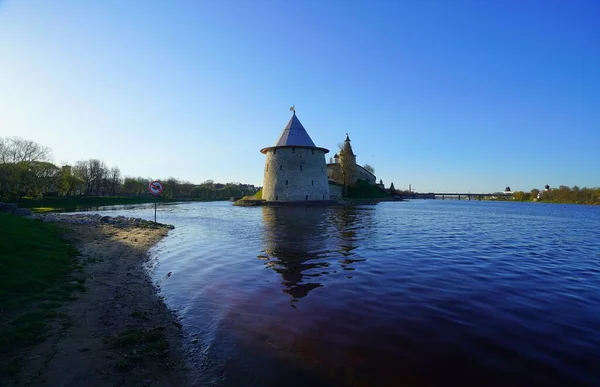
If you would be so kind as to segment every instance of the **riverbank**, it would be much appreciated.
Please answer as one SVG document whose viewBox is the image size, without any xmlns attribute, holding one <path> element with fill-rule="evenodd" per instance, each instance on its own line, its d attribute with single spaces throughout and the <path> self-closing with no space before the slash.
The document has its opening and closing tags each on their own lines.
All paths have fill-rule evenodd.
<svg viewBox="0 0 600 387">
<path fill-rule="evenodd" d="M 243 198 L 234 202 L 233 205 L 245 207 L 264 206 L 275 206 L 298 207 L 324 207 L 335 206 L 368 205 L 375 205 L 381 202 L 405 201 L 404 199 L 391 197 L 377 198 L 348 198 L 334 200 L 302 201 L 291 202 L 279 201 L 270 202 L 259 199 L 253 199 Z"/>
<path fill-rule="evenodd" d="M 42 199 L 32 199 L 24 198 L 19 201 L 18 206 L 22 208 L 28 208 L 37 213 L 60 211 L 70 211 L 92 209 L 105 206 L 130 205 L 150 203 L 154 203 L 155 198 L 150 196 L 130 197 L 108 196 L 57 196 L 55 197 L 46 197 Z M 159 198 L 158 203 L 174 203 L 178 201 L 173 199 Z"/>
<path fill-rule="evenodd" d="M 63 385 L 106 385 L 169 386 L 186 384 L 186 370 L 182 348 L 181 325 L 159 297 L 143 266 L 149 248 L 168 234 L 168 227 L 130 218 L 119 217 L 113 218 L 90 215 L 70 217 L 52 214 L 40 217 L 44 220 L 24 219 L 0 213 L 0 243 L 3 247 L 0 275 L 7 282 L 1 287 L 0 342 L 0 378 L 8 385 L 58 386 Z"/>
</svg>

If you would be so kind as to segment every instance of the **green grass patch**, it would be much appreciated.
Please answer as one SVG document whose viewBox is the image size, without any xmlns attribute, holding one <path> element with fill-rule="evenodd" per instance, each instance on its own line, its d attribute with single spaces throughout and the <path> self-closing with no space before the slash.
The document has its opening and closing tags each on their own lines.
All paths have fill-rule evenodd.
<svg viewBox="0 0 600 387">
<path fill-rule="evenodd" d="M 22 352 L 24 348 L 37 342 L 49 332 L 50 322 L 67 319 L 66 312 L 57 310 L 72 294 L 73 290 L 83 290 L 85 280 L 73 277 L 69 273 L 74 269 L 73 258 L 76 253 L 61 237 L 61 231 L 56 225 L 44 223 L 38 220 L 29 220 L 0 212 L 0 288 L 0 354 L 7 355 L 0 357 L 0 378 L 4 375 L 13 375 L 19 368 L 17 358 L 10 358 L 11 354 Z"/>
<path fill-rule="evenodd" d="M 262 194 L 263 190 L 262 188 L 253 195 L 249 197 L 252 199 L 257 200 L 262 200 Z"/>
<path fill-rule="evenodd" d="M 164 335 L 161 328 L 153 328 L 148 330 L 132 329 L 127 330 L 120 333 L 112 337 L 109 341 L 113 347 L 122 347 L 134 345 L 152 343 L 157 342 L 164 339 Z"/>
<path fill-rule="evenodd" d="M 64 284 L 69 279 L 64 277 L 73 267 L 73 257 L 76 252 L 64 241 L 60 238 L 61 230 L 53 225 L 0 213 L 0 267 L 0 311 L 5 312 L 24 307 L 36 300 L 45 299 L 48 294 L 55 299 L 70 294 L 71 289 L 66 286 L 57 288 L 56 285 Z"/>
<path fill-rule="evenodd" d="M 116 364 L 118 369 L 125 371 L 131 370 L 143 362 L 144 358 L 150 356 L 161 356 L 165 357 L 168 348 L 168 344 L 165 339 L 162 327 L 157 327 L 146 330 L 138 329 L 129 329 L 107 339 L 106 342 L 117 351 L 121 352 L 122 356 L 118 359 Z"/>
<path fill-rule="evenodd" d="M 245 196 L 235 202 L 234 205 L 243 206 L 250 206 L 259 204 L 262 199 L 262 190 L 261 188 L 258 192 L 253 195 L 249 196 Z"/>
</svg>

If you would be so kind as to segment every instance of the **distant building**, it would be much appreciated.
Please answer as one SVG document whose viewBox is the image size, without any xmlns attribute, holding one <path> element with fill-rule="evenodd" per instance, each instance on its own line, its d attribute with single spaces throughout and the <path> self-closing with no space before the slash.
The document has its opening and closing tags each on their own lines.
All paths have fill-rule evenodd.
<svg viewBox="0 0 600 387">
<path fill-rule="evenodd" d="M 329 180 L 338 184 L 351 186 L 355 185 L 358 179 L 364 180 L 370 184 L 377 185 L 376 176 L 361 166 L 356 163 L 356 156 L 353 151 L 351 144 L 351 141 L 348 134 L 346 134 L 346 138 L 339 153 L 334 156 L 333 163 L 327 164 L 327 172 Z"/>
<path fill-rule="evenodd" d="M 547 183 L 544 188 L 544 191 L 542 191 L 538 192 L 537 197 L 538 200 L 542 198 L 543 194 L 543 192 L 547 192 L 551 190 L 550 186 Z"/>
<path fill-rule="evenodd" d="M 297 117 L 294 109 L 292 116 L 274 146 L 261 149 L 261 153 L 266 155 L 262 197 L 265 201 L 280 201 L 285 202 L 330 200 L 330 195 L 325 156 L 330 150 L 316 146 Z"/>
</svg>

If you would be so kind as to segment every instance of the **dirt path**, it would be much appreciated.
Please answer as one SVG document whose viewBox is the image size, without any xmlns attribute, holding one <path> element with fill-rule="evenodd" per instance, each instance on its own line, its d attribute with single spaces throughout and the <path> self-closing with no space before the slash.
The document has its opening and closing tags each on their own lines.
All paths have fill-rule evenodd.
<svg viewBox="0 0 600 387">
<path fill-rule="evenodd" d="M 60 386 L 186 386 L 186 370 L 181 344 L 182 337 L 181 326 L 158 296 L 142 265 L 147 256 L 148 249 L 168 233 L 167 228 L 119 228 L 106 224 L 62 224 L 69 232 L 67 237 L 82 254 L 77 258 L 82 265 L 86 288 L 77 299 L 66 303 L 61 310 L 67 317 L 54 327 L 48 338 L 30 350 L 24 357 L 26 361 L 17 380 L 12 381 L 9 385 Z"/>
</svg>

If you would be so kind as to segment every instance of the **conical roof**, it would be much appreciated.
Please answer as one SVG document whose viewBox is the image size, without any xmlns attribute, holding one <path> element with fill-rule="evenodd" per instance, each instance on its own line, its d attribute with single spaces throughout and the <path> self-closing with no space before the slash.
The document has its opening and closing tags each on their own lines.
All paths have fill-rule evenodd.
<svg viewBox="0 0 600 387">
<path fill-rule="evenodd" d="M 269 150 L 281 147 L 291 147 L 312 148 L 323 151 L 326 155 L 329 151 L 328 149 L 316 146 L 297 117 L 294 110 L 294 113 L 283 130 L 278 140 L 274 146 L 261 149 L 261 153 L 266 154 Z"/>
<path fill-rule="evenodd" d="M 343 148 L 343 152 L 348 154 L 350 155 L 354 155 L 350 141 L 348 133 L 346 133 L 346 139 L 344 142 Z"/>
<path fill-rule="evenodd" d="M 288 122 L 286 126 L 282 132 L 275 146 L 277 147 L 284 146 L 293 146 L 312 147 L 316 147 L 314 143 L 297 117 L 295 113 L 294 113 Z"/>
</svg>

